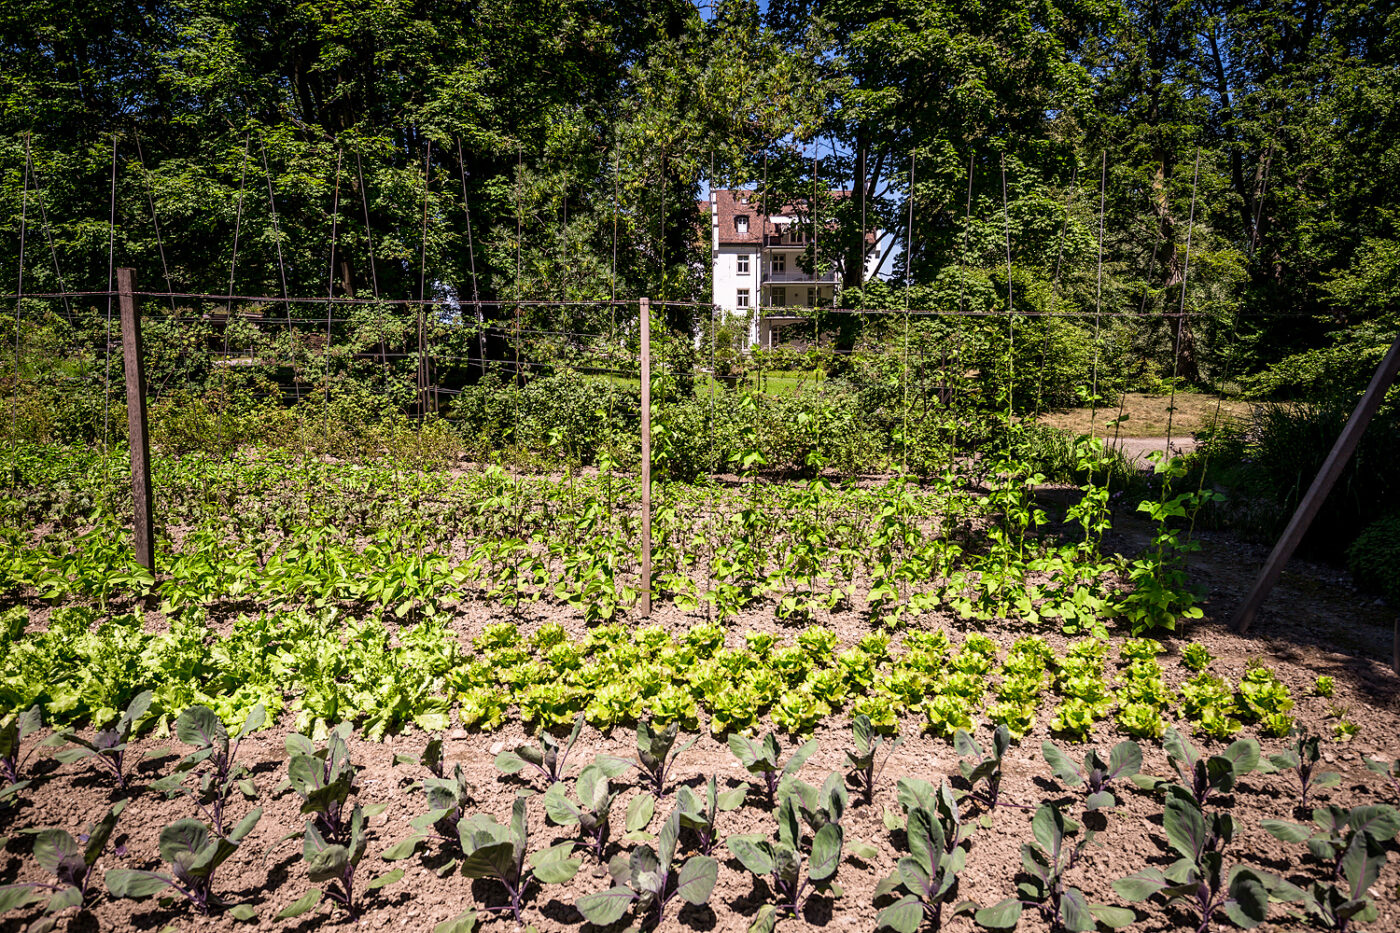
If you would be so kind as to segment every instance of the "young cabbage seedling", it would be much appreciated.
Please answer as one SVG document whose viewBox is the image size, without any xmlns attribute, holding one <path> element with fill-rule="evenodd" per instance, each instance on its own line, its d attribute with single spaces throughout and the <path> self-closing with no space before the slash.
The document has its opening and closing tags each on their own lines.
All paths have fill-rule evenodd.
<svg viewBox="0 0 1400 933">
<path fill-rule="evenodd" d="M 947 847 L 948 830 L 934 812 L 924 807 L 914 807 L 908 814 L 905 831 L 910 854 L 900 858 L 895 871 L 876 885 L 875 900 L 892 895 L 903 889 L 906 893 L 897 901 L 881 910 L 877 918 L 877 928 L 888 928 L 900 933 L 914 933 L 927 921 L 935 931 L 942 927 L 945 907 L 953 903 L 957 892 L 958 876 L 965 864 L 966 850 L 960 846 Z M 953 907 L 953 915 L 972 912 L 977 907 L 972 901 L 964 901 Z M 951 827 L 951 833 L 957 835 L 957 827 Z"/>
<path fill-rule="evenodd" d="M 418 765 L 428 771 L 431 777 L 438 778 L 445 778 L 445 767 L 442 738 L 438 737 L 430 740 L 427 744 L 423 753 L 418 756 L 402 753 L 394 754 L 394 765 Z"/>
<path fill-rule="evenodd" d="M 770 732 L 759 742 L 734 732 L 728 739 L 728 745 L 731 751 L 751 775 L 762 779 L 769 806 L 775 806 L 785 783 L 794 778 L 808 758 L 818 749 L 817 739 L 811 739 L 795 750 L 785 764 L 780 762 L 780 747 L 776 736 Z"/>
<path fill-rule="evenodd" d="M 1259 766 L 1260 750 L 1254 739 L 1244 738 L 1235 741 L 1219 755 L 1203 757 L 1187 738 L 1175 728 L 1167 728 L 1163 740 L 1163 747 L 1179 783 L 1171 783 L 1148 775 L 1138 774 L 1132 776 L 1133 783 L 1146 790 L 1165 790 L 1168 794 L 1192 801 L 1201 809 L 1213 795 L 1229 793 L 1241 777 L 1255 770 Z"/>
<path fill-rule="evenodd" d="M 1306 890 L 1285 882 L 1278 882 L 1271 891 L 1276 900 L 1301 902 L 1305 912 L 1313 917 L 1321 926 L 1347 933 L 1353 923 L 1370 923 L 1378 918 L 1379 912 L 1376 904 L 1368 895 L 1377 880 L 1388 856 L 1384 844 L 1368 832 L 1353 832 L 1338 861 L 1332 882 L 1315 882 Z M 1338 880 L 1345 882 L 1345 887 Z"/>
<path fill-rule="evenodd" d="M 36 832 L 33 850 L 35 861 L 57 880 L 51 882 L 39 882 L 0 886 L 0 914 L 23 907 L 48 896 L 45 913 L 52 914 L 71 907 L 79 907 L 86 903 L 95 865 L 112 834 L 118 819 L 128 801 L 123 800 L 114 805 L 99 823 L 89 825 L 85 834 L 79 837 L 83 840 L 83 846 L 63 829 L 46 829 Z"/>
<path fill-rule="evenodd" d="M 921 807 L 930 811 L 938 818 L 943 829 L 945 847 L 950 851 L 960 845 L 972 835 L 973 828 L 962 823 L 958 796 L 946 779 L 936 788 L 930 782 L 917 778 L 900 778 L 897 784 L 897 800 L 906 815 L 916 809 Z M 887 811 L 883 823 L 890 832 L 896 831 L 901 827 L 897 817 Z"/>
<path fill-rule="evenodd" d="M 798 809 L 807 825 L 815 832 L 830 823 L 839 825 L 849 801 L 843 775 L 838 772 L 832 772 L 820 788 L 795 779 L 789 785 L 788 795 L 796 799 Z"/>
<path fill-rule="evenodd" d="M 1343 861 L 1354 848 L 1359 835 L 1368 835 L 1383 845 L 1393 839 L 1400 830 L 1400 814 L 1395 808 L 1384 805 L 1362 806 L 1349 810 L 1333 805 L 1314 809 L 1313 817 L 1316 829 L 1300 824 L 1279 820 L 1268 819 L 1261 821 L 1262 828 L 1281 841 L 1293 843 L 1305 842 L 1311 854 L 1328 865 L 1334 880 L 1343 875 Z"/>
<path fill-rule="evenodd" d="M 750 928 L 750 933 L 769 933 L 782 917 L 797 914 L 810 894 L 831 889 L 841 858 L 843 835 L 838 823 L 827 823 L 813 836 L 810 853 L 805 866 L 801 847 L 801 829 L 794 795 L 783 797 L 777 813 L 777 842 L 762 834 L 746 834 L 731 836 L 726 841 L 726 846 L 745 868 L 754 875 L 769 879 L 780 903 L 763 905 Z"/>
<path fill-rule="evenodd" d="M 366 815 L 359 803 L 352 805 L 343 840 L 323 835 L 314 820 L 307 820 L 303 834 L 303 858 L 311 883 L 325 887 L 314 887 L 278 914 L 278 919 L 286 919 L 298 916 L 312 909 L 325 897 L 339 905 L 353 918 L 359 915 L 360 904 L 355 885 L 355 874 L 367 847 L 365 828 Z M 377 876 L 365 885 L 364 893 L 369 893 L 396 882 L 404 876 L 404 869 L 398 868 Z"/>
<path fill-rule="evenodd" d="M 1082 768 L 1077 765 L 1050 742 L 1046 741 L 1042 747 L 1044 757 L 1056 778 L 1070 788 L 1083 788 L 1088 792 L 1083 804 L 1086 811 L 1114 807 L 1118 801 L 1107 788 L 1118 780 L 1139 773 L 1142 760 L 1141 748 L 1133 741 L 1122 741 L 1111 750 L 1109 762 L 1105 763 L 1094 748 L 1086 752 Z"/>
<path fill-rule="evenodd" d="M 1025 907 L 1035 908 L 1054 933 L 1087 933 L 1100 924 L 1112 928 L 1124 927 L 1136 919 L 1132 910 L 1099 904 L 1090 904 L 1081 890 L 1066 883 L 1066 875 L 1078 862 L 1094 835 L 1090 830 L 1076 841 L 1069 838 L 1079 827 L 1067 820 L 1058 807 L 1045 803 L 1038 808 L 1032 822 L 1035 842 L 1021 846 L 1022 863 L 1031 880 L 1018 885 L 1019 896 L 1006 899 L 993 906 L 976 911 L 975 918 L 978 924 L 993 929 L 1015 928 Z"/>
<path fill-rule="evenodd" d="M 144 691 L 134 698 L 113 728 L 96 732 L 90 741 L 71 731 L 63 731 L 58 734 L 61 739 L 78 747 L 62 750 L 55 755 L 56 759 L 64 763 L 88 759 L 100 770 L 114 778 L 118 790 L 126 790 L 129 777 L 126 768 L 126 750 L 134 728 L 145 715 L 153 699 L 153 691 Z"/>
<path fill-rule="evenodd" d="M 698 842 L 697 848 L 703 855 L 710 855 L 717 840 L 716 821 L 719 813 L 738 809 L 743 803 L 750 786 L 746 783 L 734 789 L 722 793 L 718 792 L 716 779 L 713 774 L 709 777 L 702 796 L 683 784 L 677 791 L 677 810 L 682 827 L 689 829 L 696 835 Z"/>
<path fill-rule="evenodd" d="M 26 753 L 20 754 L 23 740 L 42 727 L 42 715 L 39 705 L 34 705 L 29 710 L 16 714 L 0 725 L 0 780 L 4 781 L 0 789 L 0 806 L 4 805 L 5 801 L 29 785 L 30 781 L 21 778 L 26 763 L 36 749 L 32 748 Z"/>
<path fill-rule="evenodd" d="M 857 714 L 853 721 L 854 750 L 846 750 L 846 765 L 855 779 L 866 806 L 872 805 L 874 784 L 893 752 L 903 742 L 901 737 L 889 742 L 873 728 L 870 718 L 864 714 Z M 880 766 L 876 768 L 876 759 L 881 746 L 888 744 L 888 749 Z"/>
<path fill-rule="evenodd" d="M 510 911 L 516 923 L 521 924 L 524 898 L 531 883 L 542 884 L 564 883 L 572 879 L 580 866 L 579 860 L 570 858 L 573 843 L 567 842 L 529 854 L 525 799 L 517 798 L 514 802 L 510 826 L 502 826 L 486 814 L 477 814 L 460 822 L 457 828 L 464 857 L 463 874 L 470 878 L 493 879 L 506 888 L 509 904 L 482 909 L 497 911 Z"/>
<path fill-rule="evenodd" d="M 1307 810 L 1309 794 L 1319 788 L 1334 788 L 1341 784 L 1341 776 L 1335 772 L 1317 772 L 1321 760 L 1320 737 L 1315 735 L 1309 736 L 1305 731 L 1295 728 L 1291 745 L 1280 754 L 1270 755 L 1267 760 L 1268 765 L 1260 768 L 1261 772 L 1293 772 L 1300 788 L 1300 808 Z"/>
<path fill-rule="evenodd" d="M 213 711 L 203 706 L 189 707 L 177 718 L 176 731 L 179 740 L 197 749 L 177 764 L 172 774 L 153 783 L 152 789 L 172 795 L 183 794 L 190 798 L 208 821 L 211 830 L 219 837 L 227 834 L 224 819 L 226 806 L 236 788 L 246 799 L 255 799 L 257 792 L 247 766 L 236 760 L 239 746 L 245 737 L 263 726 L 266 720 L 265 710 L 261 703 L 253 707 L 236 736 L 231 740 L 223 724 Z M 199 778 L 197 788 L 188 787 L 182 782 L 189 772 Z"/>
<path fill-rule="evenodd" d="M 1281 882 L 1267 874 L 1238 864 L 1225 871 L 1223 852 L 1233 837 L 1234 823 L 1229 814 L 1205 814 L 1190 800 L 1183 797 L 1169 797 L 1164 808 L 1163 823 L 1167 842 L 1182 856 L 1165 870 L 1150 867 L 1112 883 L 1113 889 L 1126 900 L 1136 903 L 1158 895 L 1170 905 L 1179 906 L 1194 914 L 1198 922 L 1197 933 L 1207 933 L 1214 918 L 1221 913 L 1233 924 L 1247 930 L 1266 920 L 1271 890 Z"/>
<path fill-rule="evenodd" d="M 634 903 L 643 928 L 657 928 L 664 922 L 668 905 L 677 898 L 696 906 L 707 903 L 718 876 L 718 862 L 707 855 L 696 855 L 677 864 L 675 856 L 682 817 L 678 806 L 662 825 L 658 839 L 659 852 L 644 844 L 634 849 L 629 857 L 616 856 L 609 867 L 615 883 L 609 890 L 577 898 L 576 907 L 588 923 L 606 927 L 617 922 Z"/>
<path fill-rule="evenodd" d="M 1368 770 L 1384 777 L 1395 794 L 1400 798 L 1400 759 L 1389 762 L 1363 755 L 1363 760 Z"/>
<path fill-rule="evenodd" d="M 319 749 L 305 736 L 294 734 L 287 736 L 286 743 L 290 755 L 288 763 L 288 783 L 303 801 L 300 813 L 304 815 L 314 814 L 314 823 L 320 834 L 331 839 L 342 839 L 346 833 L 345 807 L 350 795 L 356 791 L 355 780 L 356 768 L 350 760 L 347 738 L 352 728 L 348 722 L 331 729 L 324 747 Z M 293 838 L 301 833 L 294 833 L 285 838 Z"/>
<path fill-rule="evenodd" d="M 696 743 L 698 737 L 693 737 L 673 752 L 679 729 L 679 722 L 673 722 L 657 730 L 650 723 L 643 721 L 637 724 L 636 741 L 639 769 L 650 785 L 652 793 L 659 798 L 666 794 L 665 786 L 669 770 L 680 755 Z"/>
<path fill-rule="evenodd" d="M 584 722 L 584 715 L 581 711 L 575 719 L 571 733 L 562 746 L 549 732 L 540 732 L 540 745 L 521 744 L 512 750 L 501 751 L 494 760 L 495 768 L 507 774 L 517 774 L 528 767 L 545 778 L 547 785 L 553 785 L 562 779 L 566 769 L 569 755 L 578 739 Z"/>
<path fill-rule="evenodd" d="M 262 815 L 261 808 L 249 812 L 226 837 L 215 834 L 206 824 L 194 819 L 181 819 L 165 827 L 159 837 L 160 856 L 170 867 L 170 874 L 142 870 L 116 869 L 107 872 L 104 880 L 109 891 L 116 897 L 140 899 L 172 891 L 188 900 L 199 914 L 208 914 L 227 906 L 213 892 L 214 873 L 239 847 L 240 843 L 254 827 Z M 256 913 L 250 904 L 240 904 L 227 907 L 229 914 L 239 920 L 252 920 Z"/>
<path fill-rule="evenodd" d="M 997 726 L 992 736 L 990 750 L 986 752 L 966 730 L 958 729 L 954 737 L 954 748 L 961 756 L 972 757 L 972 761 L 960 760 L 958 764 L 961 775 L 970 785 L 970 795 L 990 810 L 995 810 L 998 804 L 1002 774 L 1002 763 L 1011 741 L 1010 729 L 1003 723 Z M 983 783 L 985 787 L 979 789 L 978 785 Z"/>
<path fill-rule="evenodd" d="M 464 816 L 467 809 L 476 803 L 476 785 L 467 779 L 460 764 L 455 764 L 451 777 L 439 776 L 426 779 L 421 783 L 430 810 L 439 811 L 444 822 L 454 825 Z"/>
<path fill-rule="evenodd" d="M 568 795 L 565 782 L 554 783 L 544 795 L 544 805 L 547 815 L 556 825 L 565 826 L 578 825 L 581 840 L 599 863 L 603 862 L 609 834 L 611 809 L 616 795 L 611 789 L 606 774 L 595 764 L 590 764 L 581 771 L 575 783 L 578 801 L 571 800 Z"/>
</svg>

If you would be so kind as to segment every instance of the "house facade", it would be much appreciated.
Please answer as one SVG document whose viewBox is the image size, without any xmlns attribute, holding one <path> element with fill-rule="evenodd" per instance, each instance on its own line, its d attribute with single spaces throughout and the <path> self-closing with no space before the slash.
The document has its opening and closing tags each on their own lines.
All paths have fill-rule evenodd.
<svg viewBox="0 0 1400 933">
<path fill-rule="evenodd" d="M 835 267 L 819 269 L 815 275 L 803 271 L 799 260 L 809 248 L 810 222 L 791 205 L 784 205 L 766 214 L 759 198 L 747 190 L 713 189 L 709 203 L 712 238 L 713 285 L 712 302 L 728 313 L 749 319 L 749 345 L 771 347 L 774 332 L 783 325 L 806 320 L 802 314 L 784 309 L 803 309 L 834 304 L 841 271 Z M 866 277 L 871 276 L 880 267 L 879 254 L 867 248 Z M 874 230 L 865 235 L 870 247 L 880 241 Z M 833 197 L 847 197 L 848 191 L 832 191 Z"/>
</svg>

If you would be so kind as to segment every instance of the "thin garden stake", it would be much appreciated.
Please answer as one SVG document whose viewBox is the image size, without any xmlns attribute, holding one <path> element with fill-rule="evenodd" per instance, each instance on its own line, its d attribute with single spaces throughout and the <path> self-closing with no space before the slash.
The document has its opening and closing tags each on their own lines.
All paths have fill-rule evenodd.
<svg viewBox="0 0 1400 933">
<path fill-rule="evenodd" d="M 1176 390 L 1176 382 L 1179 365 L 1182 335 L 1186 327 L 1185 308 L 1187 288 L 1189 283 L 1189 272 L 1199 169 L 1199 161 L 1200 153 L 1198 148 L 1196 153 L 1190 209 L 1188 217 L 1188 229 L 1181 287 L 1173 362 L 1172 383 L 1168 409 L 1168 419 L 1166 441 L 1166 457 L 1170 458 Z"/>
</svg>

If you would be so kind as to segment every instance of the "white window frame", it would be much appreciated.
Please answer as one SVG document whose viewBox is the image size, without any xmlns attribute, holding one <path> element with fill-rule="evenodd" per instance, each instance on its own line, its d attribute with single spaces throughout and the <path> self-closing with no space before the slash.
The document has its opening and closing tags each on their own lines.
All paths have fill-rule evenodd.
<svg viewBox="0 0 1400 933">
<path fill-rule="evenodd" d="M 750 274 L 750 257 L 747 255 L 740 255 L 736 257 L 736 274 L 742 275 L 746 275 Z"/>
<path fill-rule="evenodd" d="M 742 288 L 736 290 L 736 308 L 746 308 L 750 307 L 750 289 L 746 288 Z"/>
<path fill-rule="evenodd" d="M 772 257 L 772 273 L 776 275 L 786 273 L 786 254 L 782 253 L 775 253 Z"/>
<path fill-rule="evenodd" d="M 781 287 L 771 289 L 771 302 L 772 306 L 781 308 L 786 306 L 786 289 Z"/>
<path fill-rule="evenodd" d="M 746 234 L 749 230 L 749 215 L 737 215 L 734 219 L 734 224 L 736 233 Z"/>
</svg>

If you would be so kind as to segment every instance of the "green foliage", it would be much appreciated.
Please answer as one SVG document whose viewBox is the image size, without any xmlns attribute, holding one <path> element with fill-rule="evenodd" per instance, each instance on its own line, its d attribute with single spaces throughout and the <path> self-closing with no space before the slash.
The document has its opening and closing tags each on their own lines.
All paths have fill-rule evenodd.
<svg viewBox="0 0 1400 933">
<path fill-rule="evenodd" d="M 1384 595 L 1392 602 L 1400 602 L 1400 516 L 1389 516 L 1377 520 L 1366 527 L 1346 551 L 1347 566 L 1359 586 Z"/>
<path fill-rule="evenodd" d="M 707 902 L 717 879 L 719 863 L 709 855 L 697 855 L 678 862 L 675 857 L 682 813 L 677 807 L 663 824 L 658 839 L 659 852 L 646 845 L 639 846 L 627 857 L 619 855 L 609 867 L 616 886 L 608 890 L 576 899 L 576 906 L 587 922 L 603 926 L 616 923 L 633 904 L 646 925 L 653 928 L 663 923 L 669 903 L 677 897 L 692 905 L 699 906 Z"/>
<path fill-rule="evenodd" d="M 100 821 L 89 825 L 80 837 L 82 845 L 63 829 L 46 829 L 36 831 L 33 850 L 34 859 L 53 880 L 0 886 L 0 913 L 25 907 L 47 897 L 44 913 L 53 914 L 71 907 L 82 909 L 87 906 L 94 869 L 114 831 L 118 819 L 128 802 L 123 800 L 112 806 Z M 30 927 L 43 929 L 44 923 L 36 923 Z"/>
<path fill-rule="evenodd" d="M 162 828 L 159 838 L 159 855 L 170 867 L 170 874 L 130 869 L 112 869 L 105 874 L 104 881 L 113 896 L 139 899 L 170 892 L 182 896 L 202 915 L 223 908 L 236 919 L 246 921 L 255 918 L 255 909 L 249 904 L 226 905 L 213 891 L 214 875 L 217 869 L 238 850 L 240 844 L 262 817 L 262 809 L 251 810 L 227 835 L 217 834 L 199 820 L 181 819 Z"/>
</svg>

